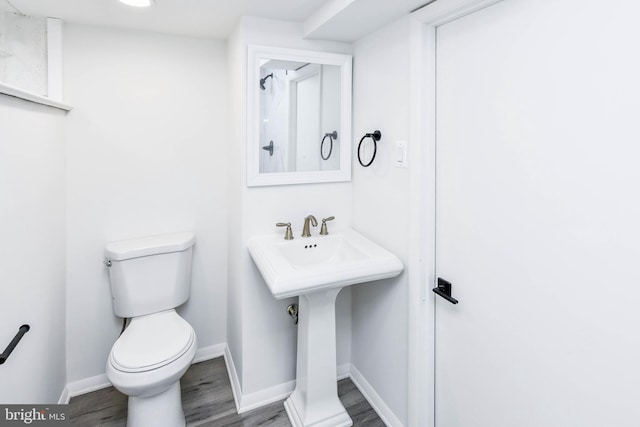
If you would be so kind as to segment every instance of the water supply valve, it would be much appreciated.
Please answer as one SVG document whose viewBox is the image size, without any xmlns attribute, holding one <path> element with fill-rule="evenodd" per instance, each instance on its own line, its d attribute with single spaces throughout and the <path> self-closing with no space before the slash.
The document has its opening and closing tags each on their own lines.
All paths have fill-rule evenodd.
<svg viewBox="0 0 640 427">
<path fill-rule="evenodd" d="M 296 304 L 290 304 L 287 308 L 287 312 L 291 318 L 292 317 L 295 321 L 296 326 L 298 323 L 298 305 Z"/>
</svg>

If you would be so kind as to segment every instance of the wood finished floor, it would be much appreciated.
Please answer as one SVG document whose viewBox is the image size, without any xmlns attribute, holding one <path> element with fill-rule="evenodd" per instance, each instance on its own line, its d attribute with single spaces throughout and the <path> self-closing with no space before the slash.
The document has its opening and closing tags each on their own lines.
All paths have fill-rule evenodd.
<svg viewBox="0 0 640 427">
<path fill-rule="evenodd" d="M 240 415 L 236 413 L 232 392 L 224 360 L 222 357 L 192 365 L 182 379 L 181 384 L 183 405 L 188 427 L 220 427 L 225 426 L 244 427 L 265 426 L 280 427 L 291 426 L 283 406 L 283 400 Z M 127 397 L 110 386 L 105 389 L 72 398 L 69 405 L 69 414 L 72 426 L 85 427 L 103 426 L 122 427 L 126 426 L 127 404 Z M 349 378 L 338 381 L 338 395 L 353 421 L 353 426 L 381 427 L 385 425 Z"/>
</svg>

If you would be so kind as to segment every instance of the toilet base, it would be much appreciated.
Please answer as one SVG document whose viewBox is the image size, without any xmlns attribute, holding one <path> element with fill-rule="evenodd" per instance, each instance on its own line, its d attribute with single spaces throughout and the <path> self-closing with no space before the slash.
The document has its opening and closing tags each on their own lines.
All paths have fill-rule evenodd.
<svg viewBox="0 0 640 427">
<path fill-rule="evenodd" d="M 181 397 L 180 382 L 178 381 L 169 387 L 166 391 L 150 397 L 143 397 L 129 396 L 128 405 L 127 427 L 185 427 L 186 423 L 182 405 Z"/>
</svg>

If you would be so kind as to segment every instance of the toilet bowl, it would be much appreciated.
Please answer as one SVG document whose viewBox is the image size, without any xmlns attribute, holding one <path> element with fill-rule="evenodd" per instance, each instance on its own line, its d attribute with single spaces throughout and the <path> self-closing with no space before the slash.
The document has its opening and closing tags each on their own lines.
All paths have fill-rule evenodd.
<svg viewBox="0 0 640 427">
<path fill-rule="evenodd" d="M 193 361 L 197 347 L 197 340 L 192 327 L 173 310 L 134 318 L 121 336 L 114 345 L 110 353 L 106 369 L 107 375 L 114 387 L 129 397 L 127 426 L 184 426 L 185 422 L 179 387 L 179 381 Z"/>
<path fill-rule="evenodd" d="M 196 334 L 190 324 L 178 315 L 174 308 L 184 303 L 188 298 L 189 293 L 191 254 L 194 238 L 191 232 L 183 232 L 114 242 L 107 245 L 105 263 L 109 269 L 114 310 L 118 316 L 131 319 L 128 326 L 112 346 L 106 365 L 106 375 L 116 389 L 128 396 L 127 427 L 185 427 L 185 419 L 181 401 L 180 380 L 193 361 L 197 348 Z"/>
</svg>

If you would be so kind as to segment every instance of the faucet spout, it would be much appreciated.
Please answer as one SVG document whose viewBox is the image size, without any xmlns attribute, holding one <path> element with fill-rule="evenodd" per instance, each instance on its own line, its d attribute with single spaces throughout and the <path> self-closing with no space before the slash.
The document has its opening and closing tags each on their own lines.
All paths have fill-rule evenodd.
<svg viewBox="0 0 640 427">
<path fill-rule="evenodd" d="M 308 215 L 304 220 L 303 230 L 302 233 L 302 237 L 309 237 L 311 236 L 310 229 L 310 222 L 313 227 L 317 226 L 317 222 L 316 218 L 312 215 Z"/>
</svg>

